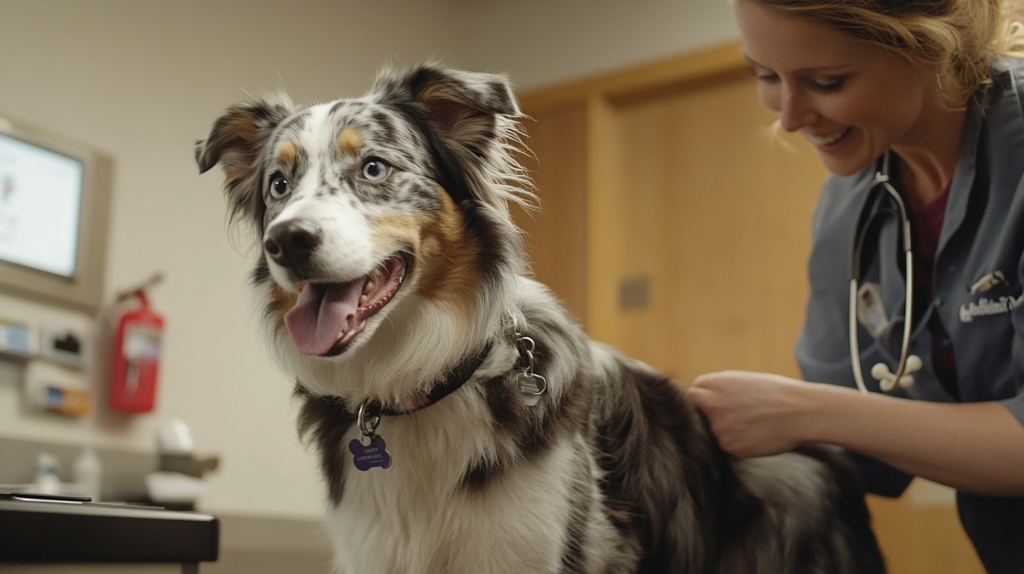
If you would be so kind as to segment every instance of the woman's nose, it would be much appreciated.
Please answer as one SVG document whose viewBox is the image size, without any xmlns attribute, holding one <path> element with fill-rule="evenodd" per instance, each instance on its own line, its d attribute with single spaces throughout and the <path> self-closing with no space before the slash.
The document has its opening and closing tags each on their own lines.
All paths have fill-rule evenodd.
<svg viewBox="0 0 1024 574">
<path fill-rule="evenodd" d="M 783 87 L 779 115 L 780 125 L 786 132 L 794 132 L 813 124 L 817 121 L 819 116 L 805 96 L 799 92 Z"/>
</svg>

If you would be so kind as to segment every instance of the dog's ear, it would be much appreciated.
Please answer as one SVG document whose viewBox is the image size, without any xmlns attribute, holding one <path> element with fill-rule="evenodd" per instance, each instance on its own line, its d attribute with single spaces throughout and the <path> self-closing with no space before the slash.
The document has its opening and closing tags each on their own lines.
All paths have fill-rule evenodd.
<svg viewBox="0 0 1024 574">
<path fill-rule="evenodd" d="M 529 185 L 513 155 L 518 140 L 520 112 L 508 79 L 501 75 L 458 71 L 428 62 L 398 75 L 386 71 L 378 77 L 376 89 L 385 92 L 398 107 L 406 110 L 408 116 L 421 126 L 430 143 L 437 165 L 439 181 L 457 203 L 473 198 L 504 210 L 508 201 L 523 202 L 527 194 L 520 189 Z"/>
<path fill-rule="evenodd" d="M 222 167 L 226 177 L 224 189 L 229 203 L 232 220 L 247 219 L 258 226 L 262 220 L 264 209 L 260 187 L 258 163 L 261 153 L 269 142 L 275 128 L 293 113 L 294 108 L 287 96 L 281 94 L 269 99 L 232 106 L 215 122 L 208 137 L 196 142 L 195 155 L 200 173 L 204 173 L 219 163 Z"/>
<path fill-rule="evenodd" d="M 511 118 L 519 117 L 519 110 L 508 79 L 500 75 L 466 72 L 425 65 L 412 71 L 407 78 L 409 88 L 416 100 L 423 104 L 434 127 L 443 137 L 465 148 L 478 157 L 482 157 L 496 138 L 501 137 L 499 121 L 503 116 Z"/>
</svg>

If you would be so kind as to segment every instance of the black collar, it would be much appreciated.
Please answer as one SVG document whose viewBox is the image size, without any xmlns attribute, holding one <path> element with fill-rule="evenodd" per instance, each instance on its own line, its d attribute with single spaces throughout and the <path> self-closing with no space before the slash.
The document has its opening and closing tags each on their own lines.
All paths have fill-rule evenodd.
<svg viewBox="0 0 1024 574">
<path fill-rule="evenodd" d="M 486 358 L 493 346 L 490 341 L 474 354 L 468 356 L 449 373 L 447 377 L 435 384 L 429 393 L 417 392 L 407 398 L 404 405 L 382 407 L 379 403 L 375 401 L 368 404 L 367 416 L 375 416 L 379 414 L 394 416 L 412 413 L 437 402 L 457 390 L 469 380 Z"/>
</svg>

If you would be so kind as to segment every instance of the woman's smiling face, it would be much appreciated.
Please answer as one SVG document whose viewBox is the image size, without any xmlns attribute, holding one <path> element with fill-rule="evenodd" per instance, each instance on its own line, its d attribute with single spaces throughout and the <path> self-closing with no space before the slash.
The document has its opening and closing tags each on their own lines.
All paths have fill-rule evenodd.
<svg viewBox="0 0 1024 574">
<path fill-rule="evenodd" d="M 865 168 L 894 145 L 927 145 L 922 127 L 929 109 L 938 104 L 936 73 L 915 66 L 907 60 L 825 24 L 789 15 L 765 6 L 758 0 L 735 0 L 736 17 L 743 39 L 744 54 L 755 65 L 760 99 L 769 108 L 779 113 L 780 126 L 788 132 L 801 131 L 814 146 L 827 169 L 836 175 L 851 175 Z"/>
</svg>

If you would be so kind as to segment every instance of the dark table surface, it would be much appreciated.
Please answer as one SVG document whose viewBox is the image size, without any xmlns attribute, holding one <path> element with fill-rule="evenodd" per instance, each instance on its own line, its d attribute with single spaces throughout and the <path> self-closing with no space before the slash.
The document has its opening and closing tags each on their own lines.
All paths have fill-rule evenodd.
<svg viewBox="0 0 1024 574">
<path fill-rule="evenodd" d="M 203 513 L 174 511 L 151 507 L 87 502 L 83 499 L 60 497 L 45 499 L 35 495 L 23 495 L 0 492 L 0 563 L 194 563 L 217 560 L 219 548 L 219 522 L 216 517 Z"/>
</svg>

